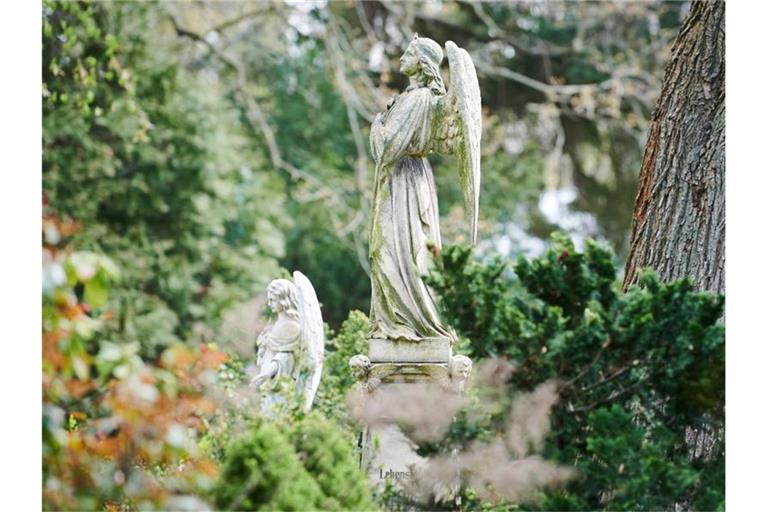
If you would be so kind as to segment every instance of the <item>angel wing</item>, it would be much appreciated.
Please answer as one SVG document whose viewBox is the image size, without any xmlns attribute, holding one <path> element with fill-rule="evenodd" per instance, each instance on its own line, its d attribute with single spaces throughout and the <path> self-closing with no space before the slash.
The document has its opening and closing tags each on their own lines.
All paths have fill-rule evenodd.
<svg viewBox="0 0 768 512">
<path fill-rule="evenodd" d="M 295 271 L 292 276 L 297 290 L 297 296 L 302 329 L 303 361 L 304 371 L 300 372 L 298 385 L 302 388 L 296 390 L 301 393 L 302 401 L 302 410 L 306 413 L 310 410 L 319 385 L 322 372 L 324 353 L 324 337 L 323 322 L 319 303 L 312 285 L 308 278 L 299 271 Z"/>
<path fill-rule="evenodd" d="M 438 102 L 438 121 L 433 138 L 435 151 L 457 156 L 460 182 L 463 190 L 466 210 L 470 225 L 470 237 L 472 245 L 476 243 L 481 172 L 480 157 L 480 146 L 482 126 L 480 89 L 475 67 L 468 53 L 451 41 L 447 41 L 446 48 L 450 71 L 450 86 L 448 92 Z"/>
</svg>

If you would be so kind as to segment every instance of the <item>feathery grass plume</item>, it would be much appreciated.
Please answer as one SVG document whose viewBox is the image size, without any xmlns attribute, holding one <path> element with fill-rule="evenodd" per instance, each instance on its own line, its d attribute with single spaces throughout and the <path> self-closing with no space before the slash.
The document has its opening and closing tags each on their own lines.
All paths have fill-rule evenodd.
<svg viewBox="0 0 768 512">
<path fill-rule="evenodd" d="M 438 384 L 392 384 L 385 388 L 378 388 L 368 394 L 357 389 L 349 393 L 347 401 L 352 415 L 357 421 L 370 427 L 376 427 L 392 424 L 398 424 L 408 436 L 415 441 L 438 441 L 446 435 L 454 416 L 462 407 L 464 400 L 461 395 L 442 389 Z"/>
<path fill-rule="evenodd" d="M 425 456 L 423 465 L 413 468 L 413 477 L 402 482 L 404 494 L 412 500 L 422 504 L 448 502 L 463 489 L 472 488 L 479 498 L 490 503 L 508 502 L 517 503 L 534 501 L 539 491 L 559 487 L 577 475 L 574 469 L 546 461 L 534 453 L 541 450 L 550 429 L 549 415 L 558 398 L 556 381 L 544 382 L 530 392 L 513 392 L 507 383 L 515 367 L 504 359 L 492 359 L 481 362 L 468 390 L 462 395 L 447 390 L 436 384 L 389 384 L 368 393 L 359 387 L 349 394 L 348 401 L 353 417 L 370 428 L 379 428 L 388 424 L 396 424 L 415 442 L 423 447 L 432 443 L 440 447 L 430 456 Z M 498 423 L 499 431 L 465 444 L 450 437 L 451 428 L 462 413 L 471 422 L 479 422 L 490 417 L 505 419 Z"/>
<path fill-rule="evenodd" d="M 557 402 L 556 384 L 551 381 L 542 384 L 530 392 L 520 394 L 515 397 L 510 408 L 505 432 L 488 442 L 475 441 L 462 450 L 454 449 L 452 453 L 437 455 L 428 459 L 425 465 L 408 484 L 406 492 L 419 501 L 445 502 L 455 496 L 460 488 L 472 488 L 482 500 L 493 503 L 504 501 L 515 503 L 534 501 L 538 491 L 559 487 L 577 475 L 575 470 L 546 461 L 531 453 L 541 449 L 550 427 L 549 417 L 552 406 Z M 487 372 L 474 382 L 475 388 L 480 387 L 478 380 L 494 381 Z M 506 365 L 493 362 L 485 364 L 485 368 L 510 368 Z M 484 407 L 493 407 L 485 402 Z"/>
<path fill-rule="evenodd" d="M 519 458 L 525 457 L 528 453 L 541 450 L 545 439 L 550 429 L 550 413 L 558 398 L 555 381 L 547 381 L 531 392 L 516 397 L 512 405 L 510 416 L 507 426 L 506 437 L 507 446 L 511 452 Z"/>
</svg>

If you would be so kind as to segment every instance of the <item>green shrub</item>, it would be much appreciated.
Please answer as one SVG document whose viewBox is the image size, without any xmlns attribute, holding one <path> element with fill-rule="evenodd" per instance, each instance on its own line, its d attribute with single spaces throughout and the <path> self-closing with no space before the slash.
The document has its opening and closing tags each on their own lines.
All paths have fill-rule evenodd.
<svg viewBox="0 0 768 512">
<path fill-rule="evenodd" d="M 231 442 L 227 448 L 219 480 L 213 492 L 215 504 L 218 508 L 226 510 L 307 510 L 322 508 L 324 497 L 320 487 L 304 467 L 290 442 L 276 424 L 260 421 L 251 426 L 245 435 Z"/>
<path fill-rule="evenodd" d="M 645 272 L 640 284 L 621 294 L 611 251 L 589 240 L 583 253 L 577 252 L 571 241 L 557 236 L 552 247 L 541 257 L 529 261 L 520 257 L 511 273 L 502 260 L 476 261 L 468 247 L 446 247 L 430 282 L 442 299 L 443 314 L 464 338 L 465 349 L 476 361 L 490 357 L 507 358 L 515 367 L 509 382 L 513 390 L 525 391 L 553 378 L 558 381 L 559 402 L 552 413 L 552 429 L 543 453 L 544 457 L 577 468 L 582 476 L 563 491 L 549 492 L 539 504 L 546 509 L 670 509 L 689 502 L 693 507 L 716 508 L 724 502 L 724 326 L 718 321 L 722 314 L 724 297 L 696 291 L 687 279 L 662 284 L 652 272 Z M 493 415 L 475 423 L 455 424 L 445 445 L 465 444 L 503 429 L 504 415 Z M 694 457 L 691 448 L 691 432 L 710 432 L 706 449 Z"/>
<path fill-rule="evenodd" d="M 346 393 L 353 387 L 354 380 L 348 366 L 349 359 L 356 354 L 367 354 L 367 336 L 370 329 L 370 323 L 366 315 L 360 311 L 352 310 L 335 337 L 329 337 L 326 343 L 326 352 L 322 380 L 315 402 L 315 410 L 319 410 L 327 417 L 335 420 L 341 425 L 347 425 L 347 410 L 345 402 Z M 352 430 L 348 430 L 349 436 L 354 435 Z"/>
<path fill-rule="evenodd" d="M 300 419 L 294 417 L 290 422 L 257 420 L 244 435 L 230 442 L 226 449 L 220 477 L 214 491 L 214 501 L 219 508 L 229 510 L 373 510 L 374 506 L 367 483 L 367 476 L 359 469 L 358 462 L 348 438 L 335 424 L 325 419 L 317 412 Z"/>
<path fill-rule="evenodd" d="M 324 503 L 324 510 L 371 510 L 375 508 L 373 504 L 366 474 L 359 469 L 358 459 L 349 440 L 337 426 L 315 412 L 306 417 L 291 429 L 289 437 L 305 468 L 313 477 L 320 487 L 327 499 Z"/>
</svg>

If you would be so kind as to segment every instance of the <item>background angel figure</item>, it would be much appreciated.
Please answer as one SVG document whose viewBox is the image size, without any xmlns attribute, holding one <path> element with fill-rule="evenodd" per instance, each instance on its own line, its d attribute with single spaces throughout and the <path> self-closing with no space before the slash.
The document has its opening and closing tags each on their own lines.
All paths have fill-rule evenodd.
<svg viewBox="0 0 768 512">
<path fill-rule="evenodd" d="M 432 169 L 425 155 L 435 152 L 457 156 L 460 177 L 471 227 L 471 242 L 475 243 L 480 175 L 480 138 L 481 126 L 479 86 L 474 66 L 468 54 L 450 41 L 446 44 L 451 76 L 451 86 L 447 93 L 439 68 L 444 56 L 442 49 L 434 40 L 415 36 L 401 59 L 401 71 L 410 77 L 410 86 L 391 103 L 386 112 L 377 114 L 371 128 L 371 148 L 376 164 L 376 171 L 369 238 L 372 288 L 371 314 L 372 330 L 370 338 L 403 341 L 446 340 L 455 342 L 455 334 L 440 319 L 432 293 L 421 278 L 428 273 L 430 252 L 439 253 L 441 246 L 436 190 Z"/>
<path fill-rule="evenodd" d="M 306 413 L 310 410 L 320 382 L 324 353 L 324 337 L 322 317 L 316 295 L 310 281 L 300 272 L 296 271 L 293 275 L 294 280 L 280 279 L 273 280 L 267 287 L 267 305 L 276 316 L 259 335 L 257 341 L 257 374 L 251 381 L 251 387 L 265 391 L 262 401 L 262 409 L 266 412 L 270 412 L 276 404 L 284 400 L 277 391 L 278 381 L 284 377 L 294 384 L 296 397 L 300 402 L 302 410 Z"/>
</svg>

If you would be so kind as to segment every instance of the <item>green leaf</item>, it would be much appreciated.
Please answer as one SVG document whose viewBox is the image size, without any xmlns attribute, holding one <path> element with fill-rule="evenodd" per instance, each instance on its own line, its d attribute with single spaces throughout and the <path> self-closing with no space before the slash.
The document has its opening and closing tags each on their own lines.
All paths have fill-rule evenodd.
<svg viewBox="0 0 768 512">
<path fill-rule="evenodd" d="M 92 307 L 95 308 L 99 308 L 105 305 L 108 299 L 109 291 L 102 278 L 97 277 L 86 282 L 84 289 L 84 301 Z"/>
</svg>

